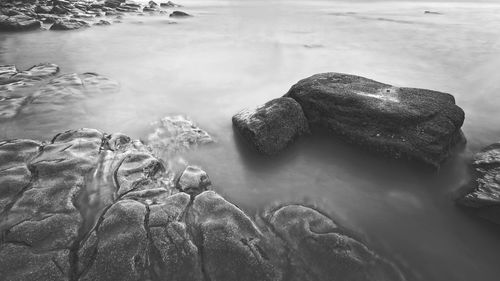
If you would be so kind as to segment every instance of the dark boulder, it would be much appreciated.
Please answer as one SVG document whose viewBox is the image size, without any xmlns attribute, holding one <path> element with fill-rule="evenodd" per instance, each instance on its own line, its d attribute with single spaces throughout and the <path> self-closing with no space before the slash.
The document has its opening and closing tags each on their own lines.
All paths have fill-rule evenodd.
<svg viewBox="0 0 500 281">
<path fill-rule="evenodd" d="M 472 166 L 474 170 L 473 180 L 470 184 L 471 189 L 457 201 L 460 205 L 475 209 L 479 215 L 500 225 L 500 141 L 485 148 L 480 152 L 474 155 Z"/>
<path fill-rule="evenodd" d="M 175 17 L 179 18 L 186 17 L 191 17 L 192 15 L 186 13 L 181 11 L 175 11 L 170 14 L 170 17 Z"/>
<path fill-rule="evenodd" d="M 3 280 L 151 280 L 286 281 L 313 280 L 317 281 L 342 280 L 405 280 L 398 269 L 357 240 L 344 233 L 331 219 L 312 208 L 299 205 L 285 205 L 268 210 L 254 221 L 240 209 L 213 191 L 206 191 L 190 195 L 175 188 L 162 161 L 154 157 L 146 146 L 122 134 L 106 134 L 90 128 L 57 134 L 51 141 L 15 140 L 0 142 L 0 272 Z M 205 184 L 203 180 L 199 184 L 189 181 L 191 187 L 201 190 Z"/>
<path fill-rule="evenodd" d="M 82 28 L 87 27 L 90 25 L 86 22 L 81 20 L 71 19 L 63 19 L 56 21 L 50 28 L 50 30 L 73 30 Z"/>
<path fill-rule="evenodd" d="M 449 94 L 423 89 L 395 87 L 358 76 L 336 73 L 325 73 L 315 75 L 300 81 L 291 88 L 285 96 L 295 99 L 302 107 L 311 127 L 326 130 L 349 142 L 360 146 L 369 150 L 381 153 L 392 158 L 407 158 L 437 167 L 449 156 L 451 151 L 457 143 L 463 141 L 463 135 L 460 129 L 464 120 L 464 111 L 456 105 L 454 97 Z"/>
<path fill-rule="evenodd" d="M 40 29 L 41 25 L 40 21 L 28 16 L 22 15 L 18 15 L 10 16 L 0 15 L 0 31 L 23 31 Z"/>
<path fill-rule="evenodd" d="M 309 132 L 309 128 L 307 120 L 301 107 L 294 99 L 283 97 L 272 100 L 261 106 L 255 109 L 247 109 L 240 112 L 233 116 L 232 120 L 234 127 L 243 137 L 248 142 L 258 151 L 263 154 L 272 155 L 276 154 L 284 149 L 298 137 Z"/>
</svg>

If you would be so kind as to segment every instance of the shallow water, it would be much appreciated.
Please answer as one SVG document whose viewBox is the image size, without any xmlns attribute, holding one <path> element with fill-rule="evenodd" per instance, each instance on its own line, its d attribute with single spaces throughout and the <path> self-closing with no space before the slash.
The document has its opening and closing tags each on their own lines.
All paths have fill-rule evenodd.
<svg viewBox="0 0 500 281">
<path fill-rule="evenodd" d="M 40 118 L 33 116 L 0 123 L 0 138 L 49 138 L 58 132 L 73 128 L 90 127 L 109 132 L 123 132 L 135 138 L 143 138 L 152 130 L 148 125 L 166 115 L 185 114 L 217 139 L 217 143 L 204 146 L 184 155 L 188 162 L 200 165 L 207 171 L 219 192 L 250 212 L 275 201 L 306 201 L 320 206 L 358 233 L 376 248 L 412 271 L 417 280 L 497 280 L 500 273 L 497 260 L 500 249 L 500 229 L 456 207 L 452 200 L 457 189 L 469 180 L 467 160 L 483 146 L 500 139 L 499 121 L 500 87 L 498 72 L 500 63 L 500 4 L 486 3 L 341 2 L 325 1 L 203 1 L 183 0 L 183 10 L 193 14 L 193 18 L 172 20 L 167 17 L 128 17 L 120 24 L 70 32 L 34 32 L 0 35 L 0 64 L 17 64 L 20 69 L 45 61 L 58 64 L 64 73 L 90 71 L 105 75 L 120 82 L 121 93 L 92 97 L 83 104 L 84 117 L 66 119 L 57 112 Z M 258 157 L 233 133 L 230 117 L 242 108 L 256 106 L 284 94 L 297 80 L 325 71 L 352 73 L 399 86 L 427 88 L 452 93 L 466 113 L 466 121 L 463 128 L 468 144 L 443 166 L 439 172 L 425 171 L 405 164 L 384 160 L 325 136 L 303 138 L 278 158 Z M 424 15 L 423 10 L 439 11 L 442 15 Z"/>
</svg>

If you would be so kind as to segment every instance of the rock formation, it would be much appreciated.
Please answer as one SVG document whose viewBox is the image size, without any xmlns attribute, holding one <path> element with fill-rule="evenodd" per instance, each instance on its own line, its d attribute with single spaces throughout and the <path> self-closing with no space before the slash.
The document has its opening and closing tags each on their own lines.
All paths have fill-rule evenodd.
<svg viewBox="0 0 500 281">
<path fill-rule="evenodd" d="M 276 154 L 284 149 L 298 137 L 309 132 L 309 127 L 308 122 L 299 104 L 294 99 L 283 97 L 269 101 L 256 109 L 246 109 L 233 116 L 232 121 L 237 131 L 258 151 L 264 154 L 271 155 Z"/>
<path fill-rule="evenodd" d="M 461 129 L 464 119 L 464 111 L 455 104 L 454 97 L 449 94 L 423 89 L 395 87 L 358 76 L 336 73 L 324 73 L 315 75 L 300 81 L 291 87 L 285 97 L 294 99 L 301 107 L 307 119 L 311 129 L 329 132 L 336 137 L 357 145 L 367 150 L 379 153 L 391 158 L 405 158 L 437 167 L 448 157 L 455 146 L 464 140 Z M 270 135 L 265 125 L 256 130 L 262 137 Z M 272 138 L 287 140 L 291 138 L 287 135 L 276 131 L 280 136 L 274 134 Z M 290 117 L 287 113 L 273 119 L 282 119 L 281 124 L 285 124 Z M 243 134 L 252 144 L 251 136 Z M 293 129 L 293 125 L 287 125 L 288 129 Z M 236 115 L 233 120 L 241 119 Z"/>
<path fill-rule="evenodd" d="M 474 156 L 472 166 L 474 170 L 473 179 L 470 185 L 471 189 L 463 197 L 459 198 L 457 202 L 462 205 L 476 210 L 479 215 L 495 223 L 500 224 L 500 142 L 488 146 Z"/>
<path fill-rule="evenodd" d="M 404 280 L 402 273 L 391 263 L 348 235 L 329 218 L 315 209 L 299 205 L 283 205 L 265 211 L 254 220 L 237 207 L 213 191 L 206 190 L 211 182 L 203 171 L 192 167 L 183 172 L 176 185 L 171 182 L 163 162 L 154 157 L 147 146 L 122 134 L 106 134 L 90 128 L 57 134 L 51 141 L 15 140 L 0 142 L 0 275 L 2 280 L 208 280 L 216 281 L 253 280 L 319 281 L 325 280 Z"/>
<path fill-rule="evenodd" d="M 73 105 L 91 95 L 115 93 L 119 90 L 119 84 L 115 81 L 94 73 L 87 73 L 79 74 L 73 73 L 57 75 L 60 70 L 57 65 L 49 63 L 44 63 L 32 67 L 24 71 L 20 71 L 13 65 L 6 65 L 0 66 L 0 120 L 5 119 L 9 119 L 15 117 L 32 115 L 41 118 L 43 114 L 52 112 L 55 110 L 60 111 Z M 73 116 L 75 110 L 72 108 Z"/>
</svg>

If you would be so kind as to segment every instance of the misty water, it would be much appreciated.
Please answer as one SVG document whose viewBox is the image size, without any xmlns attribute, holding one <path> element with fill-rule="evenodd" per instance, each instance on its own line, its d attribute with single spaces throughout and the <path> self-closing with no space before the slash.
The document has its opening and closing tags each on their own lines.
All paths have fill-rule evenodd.
<svg viewBox="0 0 500 281">
<path fill-rule="evenodd" d="M 500 75 L 500 4 L 486 3 L 360 2 L 308 1 L 202 1 L 184 0 L 182 9 L 195 17 L 173 20 L 165 16 L 128 16 L 119 24 L 67 32 L 33 32 L 0 34 L 0 64 L 16 64 L 20 70 L 41 62 L 57 63 L 64 72 L 96 72 L 121 82 L 121 91 L 116 94 L 90 97 L 74 109 L 84 113 L 82 117 L 70 118 L 71 111 L 38 116 L 26 116 L 0 123 L 0 139 L 23 138 L 47 139 L 59 132 L 80 127 L 96 128 L 106 132 L 122 132 L 134 138 L 143 139 L 151 130 L 151 123 L 167 115 L 182 114 L 188 116 L 217 140 L 215 144 L 202 146 L 183 155 L 187 162 L 200 166 L 208 172 L 217 191 L 250 213 L 275 202 L 299 201 L 319 206 L 377 250 L 394 260 L 419 280 L 499 280 L 500 228 L 457 207 L 453 201 L 455 194 L 470 178 L 467 162 L 482 147 L 500 139 Z M 278 157 L 257 156 L 232 130 L 231 116 L 245 107 L 254 107 L 283 94 L 298 80 L 317 73 L 330 71 L 355 74 L 398 86 L 426 88 L 451 93 L 467 114 L 463 130 L 468 143 L 437 171 L 425 170 L 405 163 L 390 161 L 345 144 L 330 136 L 304 137 Z M 425 10 L 436 11 L 443 14 L 424 14 Z"/>
</svg>

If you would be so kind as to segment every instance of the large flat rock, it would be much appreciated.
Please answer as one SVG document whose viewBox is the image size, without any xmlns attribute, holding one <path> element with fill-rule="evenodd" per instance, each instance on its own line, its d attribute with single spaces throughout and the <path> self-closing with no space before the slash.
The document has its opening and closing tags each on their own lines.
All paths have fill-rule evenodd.
<svg viewBox="0 0 500 281">
<path fill-rule="evenodd" d="M 433 166 L 439 166 L 449 155 L 454 146 L 463 139 L 460 129 L 464 120 L 464 111 L 455 104 L 455 100 L 452 95 L 435 91 L 422 89 L 397 87 L 382 83 L 358 76 L 338 73 L 322 73 L 304 79 L 293 85 L 285 96 L 295 99 L 301 106 L 309 122 L 312 127 L 327 131 L 346 141 L 360 146 L 368 150 L 377 152 L 392 158 L 406 158 L 419 161 Z"/>
<path fill-rule="evenodd" d="M 158 160 L 145 145 L 122 134 L 108 134 L 92 129 L 81 129 L 58 134 L 51 141 L 17 140 L 0 142 L 0 276 L 2 280 L 202 280 L 223 281 L 246 280 L 258 281 L 273 280 L 329 280 L 405 280 L 399 269 L 369 249 L 364 244 L 343 232 L 329 217 L 314 209 L 300 205 L 284 205 L 266 211 L 254 220 L 243 211 L 209 188 L 210 182 L 206 173 L 192 166 L 182 173 L 177 185 L 170 182 L 163 161 Z M 181 190 L 198 190 L 188 194 Z"/>
</svg>

